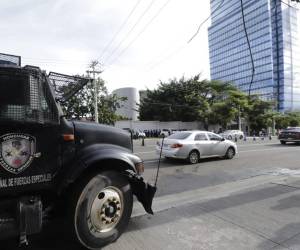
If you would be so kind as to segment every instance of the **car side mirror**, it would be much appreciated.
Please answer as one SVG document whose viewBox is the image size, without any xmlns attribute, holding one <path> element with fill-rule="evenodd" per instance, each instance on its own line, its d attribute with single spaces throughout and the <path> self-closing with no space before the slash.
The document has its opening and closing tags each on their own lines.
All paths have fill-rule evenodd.
<svg viewBox="0 0 300 250">
<path fill-rule="evenodd" d="M 225 138 L 222 138 L 221 141 L 225 141 Z"/>
</svg>

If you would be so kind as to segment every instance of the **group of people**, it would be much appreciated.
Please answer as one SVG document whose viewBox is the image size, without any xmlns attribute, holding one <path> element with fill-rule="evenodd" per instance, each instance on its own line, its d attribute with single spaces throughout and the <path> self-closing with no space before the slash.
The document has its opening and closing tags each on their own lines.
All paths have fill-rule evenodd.
<svg viewBox="0 0 300 250">
<path fill-rule="evenodd" d="M 161 130 L 159 129 L 154 129 L 150 130 L 144 130 L 144 132 L 147 138 L 148 137 L 159 137 L 160 133 L 161 135 Z"/>
</svg>

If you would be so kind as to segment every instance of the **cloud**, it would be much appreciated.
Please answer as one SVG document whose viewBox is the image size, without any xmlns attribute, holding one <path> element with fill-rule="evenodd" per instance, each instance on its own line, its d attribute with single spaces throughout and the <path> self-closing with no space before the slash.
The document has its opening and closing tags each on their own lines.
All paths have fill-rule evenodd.
<svg viewBox="0 0 300 250">
<path fill-rule="evenodd" d="M 155 1 L 149 10 L 128 36 L 126 36 L 137 20 L 149 5 L 151 0 L 142 0 L 124 28 L 119 34 L 111 47 L 104 52 L 104 48 L 118 30 L 138 0 L 111 0 L 107 1 L 101 0 L 45 0 L 41 1 L 31 0 L 13 1 L 0 1 L 0 32 L 1 36 L 0 45 L 3 53 L 9 53 L 21 55 L 24 63 L 37 65 L 48 71 L 56 71 L 71 74 L 81 74 L 85 72 L 90 61 L 98 58 L 104 65 L 105 70 L 102 76 L 106 82 L 109 90 L 126 86 L 155 88 L 159 81 L 184 75 L 189 76 L 203 71 L 203 77 L 209 77 L 208 45 L 207 40 L 207 25 L 202 27 L 201 31 L 191 44 L 187 44 L 187 40 L 191 37 L 196 30 L 199 23 L 209 15 L 209 1 L 187 0 L 171 0 L 156 18 L 145 29 L 145 25 L 150 22 L 167 0 Z M 121 41 L 121 46 L 107 62 L 103 59 L 108 57 Z M 141 31 L 141 36 L 134 40 Z M 101 54 L 105 54 L 103 58 L 99 58 Z M 112 59 L 114 64 L 109 65 Z M 125 49 L 124 53 L 120 54 Z"/>
</svg>

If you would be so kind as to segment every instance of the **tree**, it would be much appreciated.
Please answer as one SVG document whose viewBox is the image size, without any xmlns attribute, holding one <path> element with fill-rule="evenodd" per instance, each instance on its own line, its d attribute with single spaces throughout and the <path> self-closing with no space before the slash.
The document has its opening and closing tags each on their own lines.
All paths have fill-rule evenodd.
<svg viewBox="0 0 300 250">
<path fill-rule="evenodd" d="M 67 118 L 72 119 L 82 119 L 95 120 L 94 113 L 94 93 L 95 89 L 93 84 L 90 83 L 85 86 L 76 94 L 66 102 L 61 105 Z M 105 82 L 100 78 L 96 79 L 98 99 L 98 104 L 99 122 L 106 124 L 112 124 L 118 120 L 122 118 L 115 114 L 116 109 L 121 107 L 121 103 L 127 99 L 123 97 L 119 97 L 114 94 L 112 95 L 108 95 L 107 89 L 105 86 Z"/>
<path fill-rule="evenodd" d="M 217 102 L 212 104 L 211 107 L 211 111 L 209 115 L 209 120 L 208 118 L 209 123 L 214 124 L 219 124 L 224 128 L 226 128 L 228 124 L 229 123 L 235 118 L 236 112 L 236 111 L 231 108 L 225 101 L 221 102 Z"/>
<path fill-rule="evenodd" d="M 174 78 L 167 83 L 160 82 L 158 89 L 152 91 L 147 89 L 147 97 L 140 103 L 140 120 L 149 120 L 172 121 L 176 120 L 193 121 L 202 120 L 209 108 L 209 105 L 206 96 L 208 81 L 199 81 L 199 75 L 198 75 L 189 79 L 182 78 L 178 80 Z"/>
<path fill-rule="evenodd" d="M 180 80 L 173 79 L 166 83 L 160 83 L 158 89 L 151 91 L 147 89 L 147 96 L 142 102 L 140 106 L 140 120 L 151 120 L 170 121 L 174 120 L 191 121 L 202 121 L 207 129 L 208 127 L 208 123 L 219 124 L 225 127 L 233 120 L 238 118 L 239 112 L 245 110 L 247 106 L 247 98 L 245 94 L 240 91 L 230 83 L 217 81 L 200 80 L 200 75 L 197 75 L 186 80 L 183 76 Z"/>
<path fill-rule="evenodd" d="M 204 123 L 204 127 L 207 129 L 209 124 L 220 124 L 223 128 L 227 128 L 228 124 L 235 120 L 238 124 L 241 118 L 245 118 L 248 122 L 248 124 L 252 131 L 257 133 L 259 131 L 273 126 L 274 121 L 279 114 L 273 111 L 274 103 L 269 101 L 265 101 L 255 95 L 249 97 L 230 83 L 226 82 L 216 81 L 200 80 L 200 75 L 195 76 L 187 79 L 183 77 L 179 79 L 172 79 L 165 83 L 161 82 L 157 89 L 151 91 L 147 89 L 147 97 L 140 103 L 140 120 L 147 120 L 174 121 L 176 120 L 187 121 L 200 121 Z M 288 124 L 300 124 L 300 120 L 294 115 L 288 119 Z"/>
<path fill-rule="evenodd" d="M 286 128 L 290 126 L 291 127 L 295 127 L 300 125 L 300 112 L 288 112 L 284 113 L 279 113 L 281 114 L 277 116 L 275 120 L 276 122 L 276 129 L 282 129 Z"/>
<path fill-rule="evenodd" d="M 250 126 L 252 134 L 253 133 L 258 134 L 259 130 L 266 129 L 270 126 L 272 126 L 272 120 L 274 115 L 273 112 L 274 103 L 270 101 L 265 101 L 261 99 L 256 95 L 252 95 L 249 99 L 249 106 L 246 112 L 247 114 L 248 122 Z"/>
</svg>

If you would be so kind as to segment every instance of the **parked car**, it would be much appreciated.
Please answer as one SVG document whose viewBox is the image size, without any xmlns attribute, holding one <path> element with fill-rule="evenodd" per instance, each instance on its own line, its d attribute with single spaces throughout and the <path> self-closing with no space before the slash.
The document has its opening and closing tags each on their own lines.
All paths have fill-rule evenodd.
<svg viewBox="0 0 300 250">
<path fill-rule="evenodd" d="M 160 137 L 165 136 L 163 137 L 167 137 L 170 136 L 172 132 L 171 131 L 170 129 L 162 129 L 160 133 Z"/>
<path fill-rule="evenodd" d="M 146 136 L 145 132 L 144 132 L 140 130 L 138 130 L 137 132 L 136 130 L 137 137 L 140 138 L 145 138 Z"/>
<path fill-rule="evenodd" d="M 140 130 L 135 130 L 128 128 L 124 128 L 122 129 L 126 131 L 130 134 L 132 134 L 132 138 L 135 139 L 143 138 L 144 137 L 145 139 L 146 135 L 145 132 L 144 132 Z"/>
<path fill-rule="evenodd" d="M 215 157 L 224 157 L 230 159 L 234 157 L 237 152 L 237 147 L 235 143 L 231 141 L 227 140 L 216 134 L 211 132 L 203 131 L 187 131 L 183 132 L 179 132 L 167 137 L 164 141 L 162 149 L 162 156 L 168 158 L 187 159 L 189 163 L 194 164 L 198 162 L 200 158 Z M 156 148 L 156 152 L 160 155 L 162 140 L 157 142 Z"/>
<path fill-rule="evenodd" d="M 293 142 L 300 143 L 300 127 L 289 127 L 289 128 L 282 130 L 279 134 L 278 139 L 279 139 L 281 144 L 286 144 L 286 142 Z"/>
<path fill-rule="evenodd" d="M 233 139 L 236 137 L 239 139 L 243 139 L 244 137 L 244 132 L 240 130 L 227 130 L 225 131 L 219 135 L 223 137 L 226 139 L 232 140 Z"/>
</svg>

